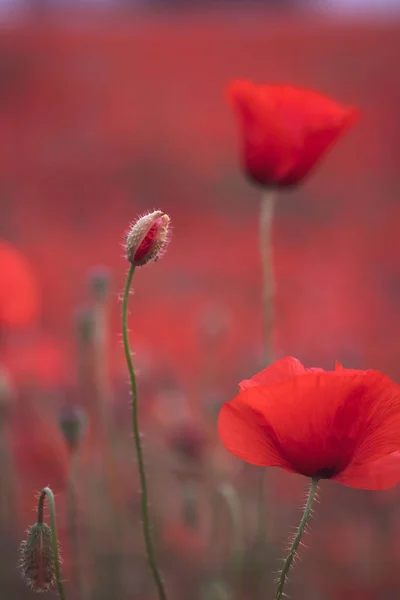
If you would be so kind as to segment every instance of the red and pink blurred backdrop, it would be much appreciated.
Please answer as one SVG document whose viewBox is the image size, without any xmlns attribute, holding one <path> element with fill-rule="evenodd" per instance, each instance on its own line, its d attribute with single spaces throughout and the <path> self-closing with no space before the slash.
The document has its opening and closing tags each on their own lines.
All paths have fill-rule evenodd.
<svg viewBox="0 0 400 600">
<path fill-rule="evenodd" d="M 4 327 L 0 356 L 17 385 L 33 379 L 47 391 L 76 385 L 75 317 L 77 307 L 88 302 L 87 273 L 95 265 L 111 269 L 110 335 L 111 376 L 117 386 L 126 380 L 120 336 L 120 295 L 127 266 L 123 254 L 123 235 L 131 220 L 148 209 L 160 208 L 171 216 L 174 234 L 164 260 L 137 273 L 130 323 L 137 360 L 148 380 L 172 381 L 201 413 L 205 404 L 229 399 L 241 380 L 261 365 L 261 273 L 258 251 L 258 192 L 245 179 L 239 167 L 237 129 L 224 98 L 224 87 L 231 78 L 240 77 L 311 87 L 362 110 L 362 120 L 335 148 L 304 186 L 279 198 L 273 234 L 277 286 L 275 342 L 277 356 L 292 354 L 308 364 L 331 368 L 336 358 L 349 367 L 380 369 L 399 380 L 400 298 L 400 168 L 399 72 L 400 24 L 384 20 L 377 22 L 342 21 L 301 14 L 274 15 L 267 11 L 239 8 L 174 14 L 130 13 L 39 15 L 2 29 L 0 44 L 0 204 L 2 238 L 21 250 L 30 264 L 40 292 L 39 317 L 24 328 Z M 322 509 L 333 561 L 344 562 L 343 551 L 360 553 L 362 522 L 353 536 L 356 518 Z M 366 584 L 341 584 L 323 572 L 335 593 L 310 598 L 381 599 L 382 574 Z M 34 485 L 50 484 L 45 458 L 39 456 Z M 310 570 L 318 552 L 321 528 L 305 561 Z M 207 343 L 207 331 L 222 330 L 217 348 Z M 340 505 L 342 495 L 355 500 L 355 493 L 327 488 Z M 400 581 L 393 581 L 389 572 L 386 592 L 399 593 Z M 296 594 L 300 599 L 310 585 L 306 578 Z M 392 535 L 389 545 L 398 558 L 400 549 Z M 384 495 L 394 504 L 398 498 L 396 491 Z M 129 397 L 124 390 L 119 401 L 125 408 Z M 282 544 L 288 523 L 284 522 L 279 534 Z M 292 495 L 294 507 L 301 500 Z"/>
</svg>

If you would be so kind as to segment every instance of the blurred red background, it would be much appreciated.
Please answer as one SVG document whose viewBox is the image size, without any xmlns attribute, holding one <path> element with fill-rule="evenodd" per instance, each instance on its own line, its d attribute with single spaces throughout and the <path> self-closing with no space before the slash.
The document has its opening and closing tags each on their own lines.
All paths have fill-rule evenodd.
<svg viewBox="0 0 400 600">
<path fill-rule="evenodd" d="M 157 387 L 179 388 L 195 411 L 231 398 L 239 380 L 261 366 L 261 272 L 257 247 L 259 191 L 249 185 L 240 169 L 236 125 L 224 98 L 224 87 L 231 78 L 242 77 L 314 88 L 344 103 L 359 105 L 364 115 L 359 125 L 341 140 L 305 185 L 279 197 L 274 228 L 274 255 L 277 285 L 275 342 L 277 356 L 291 354 L 308 364 L 331 368 L 337 358 L 347 367 L 379 369 L 399 379 L 400 293 L 399 180 L 400 24 L 383 20 L 378 22 L 331 20 L 299 13 L 281 15 L 244 8 L 180 13 L 77 13 L 41 14 L 3 28 L 0 40 L 0 204 L 2 239 L 18 248 L 30 264 L 40 293 L 40 311 L 24 328 L 2 323 L 1 361 L 20 389 L 33 379 L 41 390 L 69 389 L 76 385 L 77 359 L 75 324 L 77 307 L 91 301 L 86 278 L 92 266 L 104 265 L 112 272 L 109 343 L 110 369 L 114 384 L 120 389 L 126 378 L 120 339 L 120 295 L 127 266 L 123 254 L 123 235 L 132 220 L 147 209 L 160 208 L 172 217 L 173 239 L 162 262 L 137 272 L 130 321 L 133 345 L 143 378 L 138 381 L 145 395 Z M 399 594 L 400 582 L 385 574 L 344 577 L 343 586 L 321 568 L 325 579 L 312 583 L 315 593 L 309 594 L 310 579 L 297 577 L 297 598 L 342 598 L 382 599 L 381 590 Z M 333 506 L 343 496 L 356 504 L 356 493 L 327 486 L 332 497 L 324 531 L 337 569 L 347 542 L 335 546 L 337 531 Z M 26 487 L 53 484 L 39 451 L 36 472 L 30 456 L 28 471 L 36 474 Z M 165 421 L 177 419 L 174 401 L 161 409 Z M 318 533 L 306 561 L 311 574 L 319 543 Z M 124 413 L 128 397 L 124 387 L 115 401 Z M 20 405 L 19 431 L 32 422 Z M 361 523 L 353 536 L 348 529 L 354 526 L 352 517 L 345 533 L 354 541 L 366 527 Z M 282 545 L 288 524 L 283 516 L 278 541 Z M 64 459 L 58 450 L 55 471 Z M 384 495 L 395 503 L 396 491 Z M 291 502 L 295 508 L 299 501 L 293 492 Z M 8 263 L 0 265 L 3 278 Z"/>
</svg>

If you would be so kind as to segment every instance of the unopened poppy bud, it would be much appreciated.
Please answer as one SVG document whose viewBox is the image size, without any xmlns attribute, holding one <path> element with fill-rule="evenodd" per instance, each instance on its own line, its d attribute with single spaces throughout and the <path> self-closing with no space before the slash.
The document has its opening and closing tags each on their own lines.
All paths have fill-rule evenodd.
<svg viewBox="0 0 400 600">
<path fill-rule="evenodd" d="M 169 227 L 170 217 L 161 211 L 155 211 L 141 217 L 133 224 L 128 232 L 126 239 L 126 251 L 127 257 L 133 266 L 143 266 L 149 262 L 158 260 L 162 255 L 165 250 L 169 240 Z"/>
<path fill-rule="evenodd" d="M 96 267 L 90 271 L 88 278 L 90 287 L 96 299 L 104 301 L 107 296 L 110 285 L 111 276 L 110 271 L 107 267 Z"/>
<path fill-rule="evenodd" d="M 62 410 L 59 417 L 59 424 L 65 440 L 71 451 L 75 451 L 77 448 L 85 432 L 87 421 L 87 416 L 83 409 L 77 406 L 65 406 Z"/>
<path fill-rule="evenodd" d="M 21 543 L 20 550 L 20 557 L 19 566 L 24 580 L 31 589 L 37 592 L 44 592 L 50 590 L 53 586 L 55 582 L 55 563 L 51 535 L 51 528 L 44 523 L 36 523 L 28 529 L 26 539 Z"/>
</svg>

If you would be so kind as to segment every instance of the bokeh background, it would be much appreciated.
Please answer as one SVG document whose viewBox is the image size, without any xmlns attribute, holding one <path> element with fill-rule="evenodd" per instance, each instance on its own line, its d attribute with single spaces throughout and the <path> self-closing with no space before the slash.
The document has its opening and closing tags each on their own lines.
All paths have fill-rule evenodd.
<svg viewBox="0 0 400 600">
<path fill-rule="evenodd" d="M 17 572 L 18 546 L 28 525 L 35 521 L 35 495 L 47 484 L 55 490 L 68 600 L 151 600 L 156 593 L 145 563 L 140 525 L 138 484 L 130 426 L 129 392 L 120 336 L 121 292 L 127 267 L 123 254 L 124 231 L 138 214 L 159 207 L 171 216 L 174 235 L 164 260 L 136 273 L 129 325 L 138 373 L 141 416 L 158 554 L 170 598 L 217 600 L 271 598 L 289 534 L 300 517 L 307 481 L 270 469 L 265 478 L 266 531 L 259 530 L 258 470 L 235 461 L 218 443 L 215 424 L 220 404 L 235 394 L 238 382 L 261 368 L 261 271 L 258 250 L 259 191 L 248 184 L 239 165 L 237 128 L 223 94 L 231 78 L 251 78 L 260 82 L 286 82 L 315 89 L 362 110 L 363 120 L 337 145 L 304 186 L 280 196 L 272 232 L 276 285 L 275 356 L 294 355 L 308 366 L 332 367 L 336 358 L 347 367 L 380 369 L 399 382 L 400 296 L 399 176 L 400 24 L 397 2 L 226 2 L 21 2 L 2 2 L 0 55 L 0 590 L 9 600 L 32 598 Z M 362 492 L 324 482 L 302 561 L 291 577 L 289 595 L 299 600 L 379 600 L 400 596 L 400 491 Z M 86 421 L 78 448 L 70 448 L 61 427 L 71 412 Z"/>
</svg>

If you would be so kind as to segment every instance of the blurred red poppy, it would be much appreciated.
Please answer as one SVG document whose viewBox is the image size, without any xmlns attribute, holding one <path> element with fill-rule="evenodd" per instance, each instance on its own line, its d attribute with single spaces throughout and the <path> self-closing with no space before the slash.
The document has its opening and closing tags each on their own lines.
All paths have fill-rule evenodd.
<svg viewBox="0 0 400 600">
<path fill-rule="evenodd" d="M 69 474 L 69 462 L 70 454 L 57 423 L 45 415 L 41 415 L 39 408 L 35 409 L 26 405 L 26 415 L 22 414 L 24 409 L 20 406 L 13 433 L 12 446 L 16 469 L 20 478 L 28 488 L 36 491 L 49 484 L 53 491 L 58 492 L 65 490 Z"/>
<path fill-rule="evenodd" d="M 66 381 L 71 374 L 71 361 L 68 360 L 68 356 L 64 345 L 59 344 L 56 339 L 44 333 L 31 334 L 22 338 L 11 339 L 7 345 L 0 350 L 0 361 L 7 369 L 15 380 L 19 382 L 31 382 L 35 381 L 45 387 L 57 386 Z"/>
<path fill-rule="evenodd" d="M 35 278 L 27 261 L 23 255 L 15 248 L 9 244 L 2 241 L 0 244 L 0 269 L 1 273 L 0 296 L 0 324 L 4 324 L 10 326 L 22 326 L 30 323 L 36 318 L 39 307 L 39 291 Z"/>
<path fill-rule="evenodd" d="M 245 171 L 252 180 L 264 186 L 290 186 L 300 182 L 342 134 L 358 119 L 359 111 L 353 107 L 342 107 L 334 101 L 313 91 L 282 85 L 258 85 L 246 80 L 235 80 L 228 86 L 228 98 L 238 118 L 242 139 L 242 148 Z"/>
<path fill-rule="evenodd" d="M 242 382 L 240 394 L 230 402 L 224 404 L 220 413 L 218 426 L 220 439 L 230 452 L 245 461 L 260 466 L 275 466 L 310 477 L 332 479 L 350 487 L 365 489 L 389 489 L 400 480 L 400 387 L 383 374 L 375 371 L 347 370 L 337 364 L 335 371 L 327 372 L 320 369 L 307 369 L 296 359 L 289 357 L 278 361 L 250 380 Z"/>
</svg>

